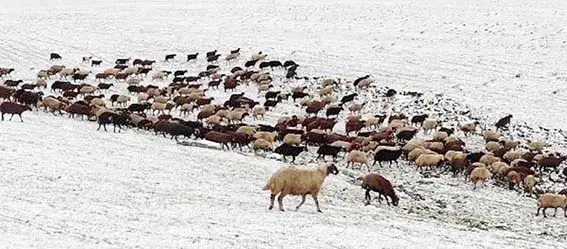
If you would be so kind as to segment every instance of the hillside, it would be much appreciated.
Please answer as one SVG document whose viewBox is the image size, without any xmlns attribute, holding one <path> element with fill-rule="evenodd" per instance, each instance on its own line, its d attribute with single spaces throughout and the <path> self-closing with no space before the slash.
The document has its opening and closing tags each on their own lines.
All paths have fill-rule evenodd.
<svg viewBox="0 0 567 249">
<path fill-rule="evenodd" d="M 566 243 L 563 217 L 549 218 L 535 217 L 536 201 L 518 192 L 507 190 L 490 182 L 476 190 L 462 178 L 440 173 L 422 174 L 404 160 L 398 166 L 375 169 L 392 181 L 401 199 L 399 207 L 363 204 L 363 191 L 355 179 L 365 172 L 345 168 L 343 160 L 337 162 L 342 174 L 326 179 L 320 198 L 323 214 L 317 214 L 310 198 L 298 213 L 290 210 L 300 198 L 286 197 L 287 212 L 268 211 L 269 194 L 261 189 L 270 175 L 285 164 L 276 154 L 216 150 L 217 144 L 199 141 L 202 147 L 179 145 L 173 140 L 135 129 L 128 129 L 118 133 L 98 131 L 95 123 L 35 111 L 23 113 L 24 123 L 3 121 L 0 126 L 0 246 L 7 248 L 214 248 L 230 246 L 239 248 L 356 248 L 372 246 L 378 248 L 558 248 Z M 194 63 L 184 63 L 186 54 L 217 49 L 222 55 L 240 46 L 243 55 L 234 65 L 221 63 L 222 71 L 228 73 L 231 67 L 243 64 L 253 52 L 263 51 L 271 58 L 281 60 L 292 59 L 300 64 L 299 75 L 310 77 L 345 77 L 348 81 L 369 73 L 376 81 L 376 87 L 360 94 L 356 102 L 369 103 L 362 115 L 401 112 L 411 115 L 426 112 L 445 120 L 447 125 L 457 125 L 477 118 L 489 126 L 506 114 L 513 114 L 512 131 L 503 135 L 521 140 L 544 139 L 552 143 L 552 150 L 563 152 L 566 145 L 563 107 L 567 100 L 563 85 L 565 78 L 561 65 L 565 64 L 563 27 L 565 3 L 558 1 L 479 1 L 463 3 L 454 1 L 398 1 L 394 2 L 354 1 L 212 1 L 197 4 L 184 1 L 108 1 L 61 0 L 51 5 L 38 0 L 23 0 L 0 3 L 3 37 L 0 49 L 0 67 L 15 67 L 12 78 L 34 83 L 37 71 L 57 63 L 97 72 L 112 67 L 116 58 L 144 58 L 158 60 L 153 69 L 187 69 L 192 76 L 207 65 L 203 58 Z M 301 112 L 293 102 L 283 102 L 262 121 L 245 120 L 250 123 L 272 124 L 281 116 Z M 311 92 L 318 90 L 311 80 L 284 81 L 282 69 L 273 73 L 276 87 L 281 89 L 308 84 Z M 313 167 L 316 148 L 312 147 L 296 161 Z M 263 97 L 253 85 L 239 87 L 246 95 L 263 103 Z M 104 61 L 99 69 L 80 63 L 80 58 L 89 55 Z M 207 94 L 220 104 L 232 93 L 211 89 Z M 470 149 L 481 149 L 483 145 L 479 135 L 465 139 Z M 119 83 L 104 95 L 127 94 L 125 83 Z M 418 91 L 426 94 L 418 104 L 402 91 Z M 547 181 L 541 187 L 555 191 L 564 188 L 566 184 Z M 388 87 L 400 92 L 391 102 L 381 96 Z M 342 113 L 334 131 L 343 132 L 347 112 Z M 164 54 L 179 53 L 175 62 L 163 63 Z M 62 61 L 48 61 L 51 51 L 63 55 Z M 141 83 L 165 86 L 170 82 L 152 82 L 148 77 Z M 353 90 L 344 87 L 336 94 L 343 95 Z M 86 82 L 95 83 L 92 75 Z"/>
</svg>

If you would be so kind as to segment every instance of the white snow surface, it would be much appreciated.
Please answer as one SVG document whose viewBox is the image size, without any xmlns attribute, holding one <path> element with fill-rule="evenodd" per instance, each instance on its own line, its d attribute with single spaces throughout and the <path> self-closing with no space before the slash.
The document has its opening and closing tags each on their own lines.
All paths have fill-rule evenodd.
<svg viewBox="0 0 567 249">
<path fill-rule="evenodd" d="M 287 196 L 284 203 L 288 211 L 268 211 L 269 194 L 261 189 L 270 175 L 286 163 L 250 154 L 179 145 L 171 140 L 133 129 L 117 133 L 97 131 L 94 123 L 34 111 L 23 113 L 25 123 L 4 121 L 0 126 L 0 248 L 250 248 L 563 248 L 567 239 L 563 218 L 535 217 L 536 200 L 490 184 L 475 190 L 460 177 L 445 176 L 425 178 L 404 162 L 398 167 L 379 169 L 394 185 L 401 198 L 399 208 L 384 204 L 363 205 L 363 189 L 352 179 L 362 173 L 340 167 L 343 173 L 327 178 L 319 198 L 324 214 L 318 214 L 311 199 L 297 212 L 292 209 L 300 199 Z M 178 53 L 177 61 L 169 64 L 157 62 L 156 69 L 189 69 L 194 74 L 204 67 L 203 60 L 196 64 L 183 63 L 186 54 L 217 49 L 222 53 L 241 46 L 244 57 L 261 49 L 273 59 L 292 59 L 301 65 L 300 75 L 357 77 L 369 73 L 376 79 L 378 86 L 443 94 L 468 106 L 490 124 L 508 112 L 514 115 L 514 122 L 565 130 L 566 116 L 562 115 L 567 99 L 565 91 L 565 36 L 563 32 L 567 2 L 538 0 L 480 1 L 431 0 L 427 1 L 296 1 L 224 0 L 199 2 L 176 0 L 71 1 L 7 0 L 0 2 L 1 31 L 0 66 L 17 68 L 12 78 L 33 81 L 36 71 L 51 66 L 48 53 L 59 52 L 64 59 L 56 64 L 74 65 L 97 72 L 111 66 L 116 58 L 144 58 L 162 60 L 165 54 Z M 104 60 L 102 67 L 94 69 L 80 63 L 80 57 L 90 55 Z M 267 118 L 271 122 L 283 112 L 297 110 L 287 103 Z M 219 100 L 228 97 L 221 90 L 210 93 Z M 256 99 L 255 88 L 241 88 Z M 122 84 L 112 92 L 125 93 Z M 297 160 L 308 163 L 313 155 Z M 476 137 L 466 143 L 480 144 Z M 558 134 L 553 141 L 564 142 Z"/>
</svg>

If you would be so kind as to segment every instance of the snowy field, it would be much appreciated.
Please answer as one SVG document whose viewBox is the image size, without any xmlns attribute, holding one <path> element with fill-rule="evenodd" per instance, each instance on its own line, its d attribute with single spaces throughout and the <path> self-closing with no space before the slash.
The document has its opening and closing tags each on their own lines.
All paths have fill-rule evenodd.
<svg viewBox="0 0 567 249">
<path fill-rule="evenodd" d="M 268 211 L 269 194 L 261 190 L 268 177 L 284 164 L 277 160 L 254 156 L 250 153 L 224 152 L 210 149 L 175 145 L 173 141 L 141 131 L 129 130 L 120 134 L 96 132 L 96 124 L 37 112 L 25 112 L 23 122 L 0 122 L 0 248 L 274 248 L 549 248 L 563 248 L 567 240 L 563 217 L 551 218 L 535 217 L 536 200 L 489 184 L 475 191 L 459 177 L 425 178 L 408 165 L 380 170 L 395 186 L 401 198 L 399 208 L 382 205 L 363 206 L 363 189 L 349 177 L 351 170 L 327 179 L 320 197 L 323 214 L 317 214 L 311 198 L 299 212 L 291 211 L 300 198 L 286 197 L 287 212 Z M 442 94 L 471 108 L 491 124 L 509 112 L 514 115 L 513 123 L 567 130 L 565 73 L 567 36 L 563 34 L 567 2 L 534 0 L 487 1 L 320 1 L 208 1 L 201 3 L 179 0 L 68 1 L 6 0 L 0 2 L 0 66 L 17 68 L 12 78 L 33 81 L 37 70 L 50 67 L 49 53 L 56 52 L 63 56 L 62 64 L 91 68 L 79 62 L 82 56 L 91 55 L 104 61 L 100 70 L 111 67 L 116 58 L 142 58 L 162 60 L 165 54 L 178 53 L 177 63 L 157 63 L 155 69 L 203 69 L 204 61 L 190 65 L 183 63 L 186 54 L 218 49 L 221 54 L 241 46 L 244 56 L 262 50 L 274 59 L 292 59 L 301 65 L 300 75 L 356 77 L 370 73 L 380 86 Z M 562 131 L 541 135 L 564 146 Z M 253 88 L 249 88 L 246 95 L 259 98 Z M 290 104 L 279 111 L 293 110 Z M 228 97 L 218 91 L 213 96 Z M 270 113 L 270 121 L 280 114 Z"/>
</svg>

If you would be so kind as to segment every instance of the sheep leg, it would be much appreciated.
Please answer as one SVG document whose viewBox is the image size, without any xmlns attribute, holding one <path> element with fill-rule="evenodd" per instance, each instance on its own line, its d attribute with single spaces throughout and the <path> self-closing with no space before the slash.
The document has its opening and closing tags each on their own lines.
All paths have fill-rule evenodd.
<svg viewBox="0 0 567 249">
<path fill-rule="evenodd" d="M 1 120 L 4 121 L 4 113 L 1 113 Z"/>
<path fill-rule="evenodd" d="M 365 194 L 365 198 L 366 202 L 365 205 L 370 205 L 371 200 L 370 191 L 372 190 L 368 189 L 367 189 Z"/>
<path fill-rule="evenodd" d="M 312 198 L 313 198 L 316 205 L 317 211 L 317 212 L 322 213 L 322 212 L 319 205 L 318 199 L 316 194 L 312 194 Z"/>
<path fill-rule="evenodd" d="M 377 198 L 380 204 L 381 204 L 382 198 L 382 193 L 379 192 L 379 194 Z"/>
<path fill-rule="evenodd" d="M 537 209 L 536 216 L 539 216 L 540 210 L 543 208 L 540 207 Z"/>
<path fill-rule="evenodd" d="M 556 217 L 557 212 L 557 208 L 556 206 L 555 211 L 553 217 Z"/>
<path fill-rule="evenodd" d="M 268 210 L 272 210 L 273 208 L 276 194 L 271 194 L 270 197 L 270 207 L 269 205 Z"/>
<path fill-rule="evenodd" d="M 283 212 L 285 211 L 283 207 L 283 198 L 286 196 L 282 193 L 281 192 L 278 198 L 278 200 L 279 210 Z"/>
<path fill-rule="evenodd" d="M 20 118 L 21 122 L 24 122 L 22 118 L 21 114 L 18 114 L 19 118 Z"/>
<path fill-rule="evenodd" d="M 11 118 L 8 120 L 11 121 L 14 115 L 15 114 L 11 114 Z"/>
<path fill-rule="evenodd" d="M 302 195 L 302 200 L 296 208 L 296 211 L 303 205 L 306 199 L 306 195 L 304 195 L 306 194 Z"/>
<path fill-rule="evenodd" d="M 546 209 L 548 208 L 543 208 L 542 212 L 545 218 L 547 218 L 546 213 Z"/>
</svg>

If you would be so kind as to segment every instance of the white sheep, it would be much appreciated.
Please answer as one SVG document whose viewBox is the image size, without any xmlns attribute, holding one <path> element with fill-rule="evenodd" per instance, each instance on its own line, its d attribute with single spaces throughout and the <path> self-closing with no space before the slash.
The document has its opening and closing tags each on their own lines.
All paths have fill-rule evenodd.
<svg viewBox="0 0 567 249">
<path fill-rule="evenodd" d="M 485 144 L 485 149 L 490 152 L 494 152 L 492 151 L 499 149 L 501 145 L 500 144 L 499 142 L 494 141 L 490 141 Z"/>
<path fill-rule="evenodd" d="M 507 160 L 509 162 L 514 161 L 516 159 L 520 159 L 522 157 L 523 153 L 520 151 L 509 151 L 505 153 L 502 158 L 505 160 Z"/>
<path fill-rule="evenodd" d="M 431 169 L 435 166 L 440 166 L 441 163 L 445 161 L 444 156 L 445 155 L 435 154 L 422 154 L 416 159 L 415 163 L 417 167 L 421 170 L 426 167 L 428 167 Z"/>
<path fill-rule="evenodd" d="M 484 164 L 488 166 L 492 165 L 494 162 L 498 162 L 502 160 L 498 157 L 495 157 L 495 156 L 488 154 L 484 154 L 479 160 L 479 162 Z"/>
<path fill-rule="evenodd" d="M 253 137 L 257 139 L 259 139 L 261 138 L 266 140 L 270 142 L 270 143 L 274 143 L 278 134 L 277 132 L 271 132 L 259 131 L 255 133 L 254 133 Z"/>
<path fill-rule="evenodd" d="M 106 107 L 106 104 L 104 100 L 100 98 L 95 98 L 91 100 L 90 103 L 91 106 Z"/>
<path fill-rule="evenodd" d="M 546 209 L 549 208 L 554 208 L 555 212 L 553 216 L 555 217 L 557 212 L 557 208 L 562 208 L 564 211 L 564 216 L 567 217 L 567 196 L 558 194 L 549 193 L 545 193 L 538 198 L 538 207 L 537 211 L 536 216 L 538 216 L 541 209 L 543 208 L 543 214 L 545 218 L 547 218 L 546 213 Z"/>
<path fill-rule="evenodd" d="M 321 97 L 329 95 L 332 95 L 334 88 L 332 85 L 330 85 L 323 87 L 319 92 L 319 94 Z"/>
<path fill-rule="evenodd" d="M 498 161 L 500 162 L 495 162 L 488 166 L 487 167 L 492 174 L 495 175 L 499 174 L 501 169 L 506 168 L 510 168 L 508 164 L 504 162 Z"/>
<path fill-rule="evenodd" d="M 192 112 L 193 108 L 194 108 L 195 104 L 191 103 L 187 103 L 183 104 L 180 108 L 180 113 L 184 115 L 188 115 L 189 112 Z"/>
<path fill-rule="evenodd" d="M 167 105 L 167 103 L 153 102 L 151 106 L 152 113 L 155 113 L 155 111 L 159 111 L 157 112 L 160 113 L 165 114 L 164 110 L 166 109 Z"/>
<path fill-rule="evenodd" d="M 345 141 L 337 140 L 339 141 L 335 141 L 329 145 L 336 147 L 340 147 L 346 150 L 351 146 L 351 143 Z"/>
<path fill-rule="evenodd" d="M 528 146 L 531 151 L 539 152 L 543 151 L 546 147 L 549 147 L 549 144 L 545 142 L 541 141 L 533 141 L 528 143 Z"/>
<path fill-rule="evenodd" d="M 354 166 L 355 165 L 353 164 L 358 163 L 362 165 L 365 165 L 368 171 L 370 171 L 370 166 L 369 168 L 367 153 L 364 152 L 359 150 L 353 150 L 349 152 L 347 156 L 347 167 L 351 165 L 351 163 L 353 168 Z"/>
<path fill-rule="evenodd" d="M 129 101 L 130 101 L 130 97 L 125 95 L 119 95 L 116 100 L 117 104 L 122 106 L 126 106 Z"/>
<path fill-rule="evenodd" d="M 515 149 L 520 145 L 520 141 L 516 140 L 504 139 L 500 141 L 500 142 L 504 144 L 504 148 L 508 151 L 509 150 Z"/>
<path fill-rule="evenodd" d="M 501 135 L 498 132 L 494 131 L 488 130 L 484 132 L 483 135 L 485 142 L 494 141 L 498 141 Z"/>
<path fill-rule="evenodd" d="M 439 131 L 441 132 L 435 132 L 433 135 L 433 136 L 432 140 L 441 142 L 444 141 L 445 141 L 445 139 L 449 137 L 448 133 L 443 131 Z"/>
<path fill-rule="evenodd" d="M 139 69 L 137 68 L 139 67 L 129 67 L 124 69 L 123 69 L 121 73 L 129 75 L 136 74 L 137 74 Z"/>
<path fill-rule="evenodd" d="M 259 53 L 254 54 L 251 56 L 251 60 L 257 61 L 265 59 L 267 56 L 267 54 L 263 54 L 262 52 L 257 52 Z"/>
<path fill-rule="evenodd" d="M 138 85 L 141 81 L 141 79 L 135 78 L 128 78 L 126 81 L 127 84 L 130 85 Z"/>
<path fill-rule="evenodd" d="M 288 133 L 290 134 L 286 134 L 283 139 L 283 143 L 290 145 L 292 145 L 299 146 L 301 143 L 301 136 L 300 134 L 296 134 Z"/>
<path fill-rule="evenodd" d="M 334 79 L 326 78 L 328 79 L 324 79 L 321 84 L 322 84 L 322 87 L 325 88 L 329 86 L 336 85 L 339 83 Z"/>
<path fill-rule="evenodd" d="M 47 82 L 43 79 L 38 79 L 36 82 L 36 87 L 40 88 L 42 87 L 47 88 Z"/>
<path fill-rule="evenodd" d="M 257 105 L 252 109 L 253 117 L 254 119 L 258 119 L 260 116 L 263 119 L 266 112 L 266 109 L 262 106 Z"/>
<path fill-rule="evenodd" d="M 154 102 L 160 103 L 164 104 L 168 102 L 170 100 L 167 97 L 163 96 L 158 96 L 154 98 Z"/>
<path fill-rule="evenodd" d="M 250 126 L 240 126 L 237 130 L 236 132 L 243 133 L 249 136 L 253 136 L 256 132 L 258 130 L 254 127 Z"/>
<path fill-rule="evenodd" d="M 480 166 L 473 169 L 470 176 L 469 175 L 469 179 L 474 185 L 473 189 L 476 189 L 476 185 L 478 181 L 483 181 L 483 183 L 492 176 L 492 175 L 488 169 L 483 165 L 484 166 Z"/>
<path fill-rule="evenodd" d="M 348 108 L 351 113 L 356 113 L 361 111 L 365 104 L 364 103 L 362 104 L 353 104 L 350 106 Z"/>
<path fill-rule="evenodd" d="M 357 87 L 361 89 L 365 89 L 369 87 L 370 87 L 371 84 L 375 82 L 375 80 L 370 78 L 366 78 L 360 81 L 359 82 L 357 86 Z"/>
<path fill-rule="evenodd" d="M 412 162 L 415 162 L 418 157 L 423 154 L 437 154 L 437 153 L 428 149 L 426 149 L 422 147 L 417 147 L 408 153 L 408 160 Z"/>
<path fill-rule="evenodd" d="M 255 152 L 259 150 L 268 151 L 266 150 L 273 151 L 273 144 L 268 141 L 264 139 L 256 139 L 253 143 L 253 148 L 254 152 Z"/>
<path fill-rule="evenodd" d="M 80 88 L 79 92 L 82 94 L 93 94 L 97 89 L 96 87 L 90 86 L 86 85 L 88 86 L 84 86 Z"/>
<path fill-rule="evenodd" d="M 379 125 L 380 119 L 376 117 L 368 117 L 365 121 L 365 126 L 368 128 L 377 128 L 380 124 Z"/>
<path fill-rule="evenodd" d="M 419 147 L 424 147 L 425 145 L 423 140 L 414 138 L 408 142 L 402 147 L 402 152 L 403 150 L 406 155 L 408 154 L 416 148 Z"/>
<path fill-rule="evenodd" d="M 152 77 L 152 80 L 164 80 L 165 76 L 165 73 L 162 71 L 157 71 L 157 73 L 156 71 Z"/>
<path fill-rule="evenodd" d="M 206 119 L 206 123 L 210 126 L 217 125 L 221 123 L 222 119 L 220 116 L 216 115 L 213 115 L 211 116 Z"/>
<path fill-rule="evenodd" d="M 479 123 L 480 122 L 476 121 L 473 123 L 469 123 L 465 124 L 460 127 L 461 131 L 465 134 L 466 137 L 469 133 L 473 133 L 474 134 L 476 132 L 476 128 Z"/>
<path fill-rule="evenodd" d="M 539 183 L 539 179 L 537 178 L 533 175 L 529 175 L 524 178 L 524 189 L 528 194 L 530 197 L 533 193 L 533 188 L 538 181 Z"/>
<path fill-rule="evenodd" d="M 49 75 L 47 71 L 45 70 L 41 70 L 36 74 L 38 75 L 36 75 L 38 79 L 48 79 L 49 77 Z"/>
<path fill-rule="evenodd" d="M 422 128 L 423 126 L 424 131 L 426 134 L 430 132 L 432 130 L 436 130 L 436 129 L 439 124 L 440 123 L 436 120 L 432 119 L 426 119 L 423 123 Z"/>
<path fill-rule="evenodd" d="M 432 142 L 430 143 L 426 143 L 428 149 L 429 149 L 438 153 L 442 153 L 444 150 L 444 144 L 441 142 Z"/>
<path fill-rule="evenodd" d="M 318 212 L 321 212 L 317 196 L 326 177 L 330 174 L 338 175 L 339 171 L 334 164 L 325 164 L 313 169 L 299 169 L 295 167 L 287 167 L 281 168 L 270 177 L 263 189 L 264 190 L 271 190 L 269 211 L 273 209 L 275 198 L 279 193 L 278 202 L 280 211 L 284 211 L 283 204 L 283 198 L 287 195 L 298 195 L 302 196 L 302 200 L 296 208 L 297 211 L 304 203 L 306 195 L 311 194 L 312 197 L 316 205 Z"/>
</svg>

